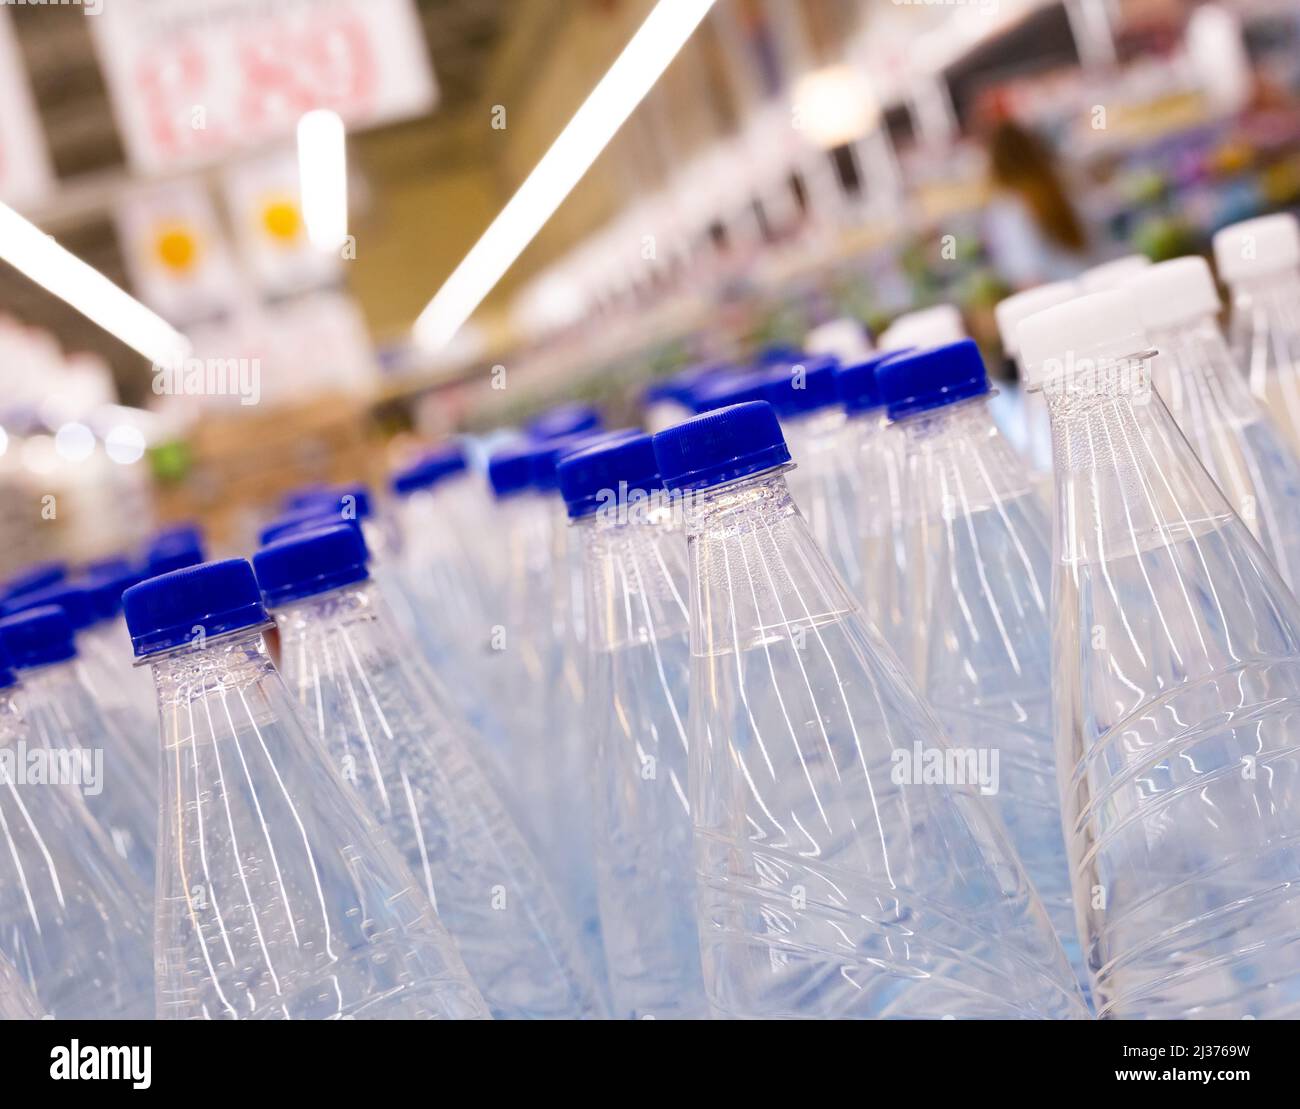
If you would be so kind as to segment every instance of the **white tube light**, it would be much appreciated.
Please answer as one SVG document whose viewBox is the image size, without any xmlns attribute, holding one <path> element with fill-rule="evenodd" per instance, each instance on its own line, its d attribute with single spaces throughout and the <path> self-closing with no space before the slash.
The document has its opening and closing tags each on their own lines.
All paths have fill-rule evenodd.
<svg viewBox="0 0 1300 1109">
<path fill-rule="evenodd" d="M 184 336 L 159 316 L 76 256 L 11 208 L 0 202 L 0 257 L 37 284 L 66 302 L 93 322 L 154 363 L 168 363 L 189 354 L 190 345 Z"/>
<path fill-rule="evenodd" d="M 338 250 L 347 238 L 347 174 L 344 124 L 340 116 L 331 110 L 319 109 L 305 113 L 297 123 L 297 144 L 300 186 L 300 205 L 309 240 L 318 249 L 329 252 Z"/>
<path fill-rule="evenodd" d="M 650 14 L 520 187 L 421 313 L 415 324 L 416 341 L 432 351 L 445 347 L 548 220 L 661 75 L 707 13 L 715 0 L 660 0 Z"/>
</svg>

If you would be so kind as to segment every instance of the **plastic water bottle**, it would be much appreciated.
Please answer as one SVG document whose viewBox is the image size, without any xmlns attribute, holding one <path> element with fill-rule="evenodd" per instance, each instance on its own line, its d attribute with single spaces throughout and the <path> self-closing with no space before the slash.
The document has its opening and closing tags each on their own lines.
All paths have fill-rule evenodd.
<svg viewBox="0 0 1300 1109">
<path fill-rule="evenodd" d="M 132 742 L 142 763 L 151 769 L 156 764 L 156 709 L 151 679 L 146 670 L 134 667 L 122 647 L 130 639 L 121 612 L 121 597 L 125 590 L 142 579 L 141 571 L 125 559 L 110 559 L 88 566 L 83 585 L 90 607 L 90 620 L 78 635 L 85 679 L 97 703 L 122 720 L 122 730 Z"/>
<path fill-rule="evenodd" d="M 576 937 L 540 867 L 481 766 L 439 701 L 417 649 L 400 631 L 369 576 L 364 538 L 356 528 L 337 524 L 322 530 L 296 533 L 262 549 L 253 560 L 259 584 L 280 631 L 282 671 L 324 753 L 386 831 L 435 906 L 495 1018 L 587 1018 L 602 1015 L 596 988 L 576 945 Z"/>
<path fill-rule="evenodd" d="M 45 747 L 27 727 L 15 698 L 17 676 L 7 665 L 0 665 L 0 884 L 0 1017 L 7 1004 L 29 1008 L 34 995 L 41 1011 L 57 1018 L 94 1019 L 150 1019 L 153 1015 L 153 977 L 148 917 L 149 895 L 91 816 L 82 797 L 96 786 L 74 772 L 85 768 L 80 754 L 65 743 Z"/>
<path fill-rule="evenodd" d="M 1294 452 L 1300 455 L 1300 224 L 1289 214 L 1277 214 L 1245 221 L 1220 230 L 1213 239 L 1215 259 L 1220 278 L 1229 286 L 1231 303 L 1230 336 L 1234 357 L 1247 377 L 1252 394 L 1282 432 Z"/>
<path fill-rule="evenodd" d="M 836 386 L 848 418 L 840 431 L 837 452 L 838 481 L 853 507 L 857 568 L 841 575 L 863 603 L 867 618 L 900 658 L 910 657 L 916 628 L 912 613 L 912 586 L 906 546 L 907 507 L 903 503 L 901 438 L 889 424 L 875 377 L 882 362 L 906 351 L 890 351 L 837 371 Z M 846 566 L 850 565 L 838 542 L 827 553 L 837 562 L 836 551 Z"/>
<path fill-rule="evenodd" d="M 1053 683 L 1059 772 L 1076 907 L 1100 1016 L 1114 1018 L 1294 1016 L 1300 1006 L 1300 786 L 1300 607 L 1253 536 L 1206 472 L 1149 382 L 1151 345 L 1128 293 L 1087 296 L 1032 316 L 1020 326 L 1021 353 L 1033 381 L 1045 389 L 1052 418 L 1056 489 Z"/>
<path fill-rule="evenodd" d="M 1025 374 L 1019 360 L 1018 327 L 1022 320 L 1047 308 L 1074 298 L 1082 292 L 1075 281 L 1058 281 L 1041 285 L 1007 296 L 996 304 L 994 312 L 1004 356 L 1015 363 L 1022 388 L 1025 381 Z M 1021 390 L 1024 425 L 1023 452 L 1034 468 L 1036 484 L 1041 487 L 1046 503 L 1051 503 L 1051 462 L 1052 456 L 1050 422 L 1041 392 L 1035 390 L 1025 391 Z"/>
<path fill-rule="evenodd" d="M 583 551 L 588 620 L 586 644 L 587 699 L 584 733 L 594 770 L 593 824 L 601 922 L 615 1012 L 620 1018 L 707 1018 L 695 908 L 695 878 L 687 779 L 690 648 L 685 539 L 665 499 L 650 437 L 641 435 L 599 444 L 567 457 L 559 466 L 559 481 Z"/>
<path fill-rule="evenodd" d="M 102 777 L 94 789 L 85 792 L 86 805 L 116 851 L 143 884 L 146 899 L 154 877 L 155 840 L 157 835 L 156 764 L 147 767 L 139 755 L 139 746 L 120 731 L 120 721 L 97 704 L 86 681 L 75 640 L 75 628 L 63 606 L 47 605 L 23 611 L 0 621 L 0 640 L 21 680 L 21 707 L 34 743 L 51 750 L 68 749 L 84 752 L 90 764 Z"/>
<path fill-rule="evenodd" d="M 958 308 L 950 304 L 938 304 L 902 314 L 893 320 L 889 327 L 879 336 L 879 345 L 882 350 L 899 350 L 916 346 L 927 346 L 957 341 L 966 337 L 967 333 L 962 315 Z"/>
<path fill-rule="evenodd" d="M 689 546 L 692 651 L 690 800 L 695 825 L 703 966 L 711 1007 L 720 1017 L 1073 1017 L 1086 1013 L 1058 940 L 996 817 L 967 775 L 969 760 L 948 746 L 940 726 L 822 554 L 790 497 L 783 478 L 790 459 L 772 408 L 760 402 L 703 415 L 654 437 L 662 478 L 681 498 Z"/>
<path fill-rule="evenodd" d="M 485 1018 L 489 1013 L 450 939 L 412 874 L 301 725 L 293 701 L 269 658 L 262 634 L 269 624 L 251 566 L 241 559 L 189 567 L 129 588 L 123 602 L 136 656 L 151 664 L 160 712 L 162 783 L 155 936 L 160 1018 Z"/>
<path fill-rule="evenodd" d="M 1155 353 L 1151 363 L 1152 384 L 1203 463 L 1243 522 L 1251 529 L 1293 591 L 1300 586 L 1300 463 L 1280 432 L 1264 416 L 1233 360 L 1216 319 L 1221 305 L 1208 265 L 1201 257 L 1186 257 L 1151 266 L 1122 288 L 1136 305 Z"/>
<path fill-rule="evenodd" d="M 913 613 L 926 632 L 918 682 L 955 746 L 988 757 L 993 780 L 982 792 L 992 800 L 1082 982 L 1088 981 L 1077 936 L 1059 804 L 1051 704 L 1051 531 L 1047 512 L 1020 457 L 1000 434 L 988 408 L 989 383 L 978 348 L 969 340 L 890 359 L 877 370 L 878 387 L 903 444 L 903 499 L 917 507 L 909 535 L 907 568 L 917 588 Z"/>
<path fill-rule="evenodd" d="M 44 1015 L 39 1003 L 15 969 L 4 956 L 0 954 L 0 1020 L 38 1020 Z"/>
<path fill-rule="evenodd" d="M 827 478 L 835 466 L 839 443 L 838 432 L 846 420 L 834 380 L 838 361 L 831 357 L 819 357 L 777 368 L 769 372 L 763 398 L 775 408 L 796 467 L 790 472 L 788 483 L 792 495 L 811 526 L 814 536 L 825 551 L 849 540 L 841 496 L 844 491 Z"/>
<path fill-rule="evenodd" d="M 569 657 L 573 645 L 558 608 L 573 595 L 567 529 L 555 490 L 540 492 L 535 482 L 539 454 L 552 448 L 535 445 L 496 453 L 489 462 L 489 478 L 497 499 L 499 541 L 504 554 L 489 611 L 500 683 L 493 688 L 509 689 L 511 746 L 504 762 L 544 861 L 579 932 L 582 945 L 602 985 L 606 983 L 592 843 L 590 761 L 581 743 L 581 721 L 563 714 L 564 682 L 574 680 L 576 663 Z"/>
</svg>

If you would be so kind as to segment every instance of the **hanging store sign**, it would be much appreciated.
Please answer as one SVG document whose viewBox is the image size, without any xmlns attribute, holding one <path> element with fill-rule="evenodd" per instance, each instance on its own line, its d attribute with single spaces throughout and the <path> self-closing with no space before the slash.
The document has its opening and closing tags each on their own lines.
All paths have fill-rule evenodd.
<svg viewBox="0 0 1300 1109">
<path fill-rule="evenodd" d="M 144 173 L 168 172 L 203 164 L 292 136 L 299 116 L 314 108 L 333 108 L 351 128 L 369 127 L 425 113 L 437 102 L 437 88 L 412 0 L 256 0 L 114 0 L 90 23 L 117 119 L 133 168 Z"/>
<path fill-rule="evenodd" d="M 7 12 L 0 10 L 0 201 L 20 208 L 38 200 L 53 188 L 54 179 L 38 115 L 27 83 L 20 50 Z"/>
</svg>

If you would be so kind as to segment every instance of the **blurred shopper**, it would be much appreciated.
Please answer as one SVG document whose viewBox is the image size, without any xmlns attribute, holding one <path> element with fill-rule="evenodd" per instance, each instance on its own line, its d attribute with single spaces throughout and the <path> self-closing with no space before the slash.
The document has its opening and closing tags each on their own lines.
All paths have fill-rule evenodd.
<svg viewBox="0 0 1300 1109">
<path fill-rule="evenodd" d="M 984 215 L 984 237 L 995 268 L 1011 287 L 1020 288 L 1073 277 L 1086 263 L 1087 237 L 1082 223 L 1064 188 L 1052 151 L 1041 139 L 1015 121 L 1003 117 L 993 122 L 986 139 L 991 196 Z"/>
</svg>

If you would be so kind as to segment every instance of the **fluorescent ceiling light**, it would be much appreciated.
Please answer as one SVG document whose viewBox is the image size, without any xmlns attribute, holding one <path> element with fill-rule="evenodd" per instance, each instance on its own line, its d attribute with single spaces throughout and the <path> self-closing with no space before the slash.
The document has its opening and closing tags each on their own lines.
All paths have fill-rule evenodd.
<svg viewBox="0 0 1300 1109">
<path fill-rule="evenodd" d="M 301 209 L 309 240 L 321 251 L 335 251 L 343 245 L 347 236 L 347 177 L 344 124 L 340 116 L 332 111 L 320 109 L 307 112 L 298 120 L 297 133 Z"/>
<path fill-rule="evenodd" d="M 639 29 L 523 183 L 422 312 L 415 324 L 416 341 L 430 349 L 444 348 L 564 200 L 679 51 L 712 6 L 714 0 L 660 0 Z"/>
<path fill-rule="evenodd" d="M 159 316 L 69 251 L 11 208 L 0 202 L 0 257 L 40 286 L 65 301 L 88 318 L 154 363 L 168 363 L 189 354 L 190 346 L 184 336 Z"/>
</svg>

